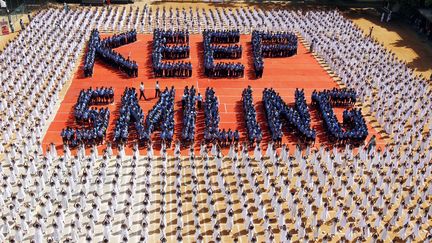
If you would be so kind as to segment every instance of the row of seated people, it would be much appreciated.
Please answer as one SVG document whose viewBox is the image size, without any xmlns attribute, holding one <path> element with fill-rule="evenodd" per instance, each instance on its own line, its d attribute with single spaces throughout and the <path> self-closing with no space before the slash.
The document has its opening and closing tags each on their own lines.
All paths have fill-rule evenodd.
<svg viewBox="0 0 432 243">
<path fill-rule="evenodd" d="M 114 134 L 114 142 L 121 144 L 125 144 L 129 137 L 129 128 L 131 124 L 134 124 L 138 139 L 143 139 L 147 136 L 144 135 L 145 131 L 143 124 L 144 124 L 144 113 L 141 108 L 138 102 L 137 93 L 135 88 L 126 88 L 121 99 L 121 106 L 118 120 L 116 122 Z"/>
<path fill-rule="evenodd" d="M 113 36 L 106 38 L 102 40 L 102 45 L 110 49 L 119 47 L 133 42 L 137 41 L 137 34 L 136 30 L 132 30 L 127 32 L 119 34 L 114 34 Z"/>
<path fill-rule="evenodd" d="M 205 72 L 206 76 L 211 77 L 217 77 L 215 78 L 226 77 L 235 78 L 244 76 L 244 65 L 240 63 L 231 63 L 221 62 L 215 64 L 215 51 L 212 47 L 212 35 L 217 32 L 208 31 L 204 31 L 203 36 L 204 42 L 204 62 Z M 230 31 L 222 31 L 218 34 L 222 35 L 221 33 L 228 36 L 232 35 Z M 234 35 L 237 31 L 232 31 Z M 226 42 L 218 42 L 221 43 L 228 43 Z M 230 39 L 227 36 L 226 39 Z M 221 38 L 217 40 L 222 40 Z"/>
<path fill-rule="evenodd" d="M 213 50 L 213 57 L 216 59 L 238 59 L 242 57 L 242 46 L 236 44 L 234 45 L 225 46 L 219 45 L 211 45 L 211 47 Z"/>
<path fill-rule="evenodd" d="M 187 30 L 182 31 L 176 30 L 170 30 L 154 29 L 154 33 L 158 34 L 162 39 L 165 39 L 165 43 L 172 44 L 184 44 L 189 43 L 189 31 Z"/>
<path fill-rule="evenodd" d="M 189 49 L 184 49 L 180 46 L 177 50 L 174 46 L 167 47 L 166 32 L 155 28 L 153 35 L 153 45 L 152 58 L 153 70 L 155 77 L 192 77 L 192 66 L 191 62 L 163 62 L 163 59 L 171 59 L 174 57 L 182 57 L 186 55 L 189 56 Z M 184 31 L 183 35 L 188 35 L 188 33 Z M 178 52 L 181 48 L 182 55 Z M 177 31 L 178 33 L 181 31 Z"/>
<path fill-rule="evenodd" d="M 237 30 L 204 30 L 203 34 L 205 35 L 209 35 L 211 43 L 215 43 L 219 44 L 226 43 L 238 43 L 240 40 L 240 32 L 237 28 Z"/>
<path fill-rule="evenodd" d="M 340 90 L 334 89 L 332 90 L 325 90 L 321 92 L 313 91 L 312 98 L 313 105 L 316 106 L 323 120 L 324 127 L 331 141 L 342 144 L 349 143 L 354 143 L 359 144 L 363 142 L 368 135 L 368 129 L 365 121 L 360 109 L 345 110 L 343 114 L 343 125 L 340 124 L 333 110 L 333 105 L 340 105 L 351 104 L 355 98 L 355 92 L 352 90 L 345 90 L 347 89 Z"/>
<path fill-rule="evenodd" d="M 96 56 L 97 56 L 110 65 L 117 68 L 123 72 L 124 72 L 130 77 L 138 77 L 138 65 L 135 61 L 131 61 L 128 56 L 127 60 L 120 54 L 112 50 L 112 47 L 118 47 L 133 42 L 137 39 L 135 30 L 104 39 L 102 42 L 100 39 L 99 33 L 97 30 L 93 30 L 91 34 L 87 52 L 85 59 L 84 68 L 84 75 L 88 77 L 93 75 L 93 69 Z"/>
<path fill-rule="evenodd" d="M 244 115 L 245 122 L 249 141 L 251 144 L 255 142 L 259 143 L 262 139 L 262 134 L 261 129 L 257 121 L 257 114 L 255 108 L 253 104 L 252 89 L 249 85 L 248 88 L 244 89 L 242 94 L 242 98 Z"/>
<path fill-rule="evenodd" d="M 96 44 L 100 42 L 100 38 L 98 30 L 94 29 L 91 33 L 88 45 L 88 49 L 85 56 L 84 63 L 84 73 L 85 77 L 90 77 L 93 75 L 93 71 L 94 63 L 96 55 Z"/>
<path fill-rule="evenodd" d="M 275 90 L 266 88 L 263 92 L 263 101 L 265 113 L 272 140 L 277 143 L 281 143 L 283 134 L 281 129 L 284 125 L 295 131 L 300 139 L 305 143 L 309 143 L 314 141 L 316 137 L 316 131 L 312 129 L 310 125 L 311 121 L 303 90 L 296 90 L 295 95 L 295 104 L 294 108 L 290 107 L 286 104 Z"/>
<path fill-rule="evenodd" d="M 197 97 L 196 94 L 196 90 L 193 85 L 190 89 L 186 85 L 182 99 L 183 122 L 182 127 L 182 133 L 181 135 L 183 142 L 188 143 L 193 143 L 195 135 L 196 127 L 196 118 L 197 114 L 196 107 L 196 101 Z"/>
</svg>

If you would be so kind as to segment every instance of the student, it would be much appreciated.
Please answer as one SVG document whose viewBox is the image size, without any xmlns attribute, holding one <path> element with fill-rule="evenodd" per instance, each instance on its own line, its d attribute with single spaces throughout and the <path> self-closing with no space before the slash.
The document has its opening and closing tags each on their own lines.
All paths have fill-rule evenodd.
<svg viewBox="0 0 432 243">
<path fill-rule="evenodd" d="M 144 100 L 147 100 L 145 94 L 145 87 L 143 82 L 141 82 L 140 87 L 140 93 L 139 100 L 141 100 L 141 96 L 142 98 L 143 96 Z"/>
<path fill-rule="evenodd" d="M 160 88 L 159 83 L 160 82 L 156 81 L 155 90 L 155 98 L 160 97 L 161 92 Z"/>
<path fill-rule="evenodd" d="M 368 144 L 367 145 L 367 151 L 369 154 L 371 150 L 372 151 L 376 146 L 376 139 L 375 135 L 373 135 L 370 140 Z"/>
<path fill-rule="evenodd" d="M 196 99 L 197 99 L 197 107 L 200 111 L 202 108 L 202 97 L 200 93 L 198 93 L 198 95 Z M 432 78 L 432 75 L 431 76 Z"/>
</svg>

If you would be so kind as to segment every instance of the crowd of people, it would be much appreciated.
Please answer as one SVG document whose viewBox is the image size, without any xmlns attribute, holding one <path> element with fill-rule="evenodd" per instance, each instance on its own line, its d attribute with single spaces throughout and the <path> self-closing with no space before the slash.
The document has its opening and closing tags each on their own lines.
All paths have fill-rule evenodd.
<svg viewBox="0 0 432 243">
<path fill-rule="evenodd" d="M 114 34 L 113 36 L 106 38 L 101 41 L 101 45 L 107 48 L 111 49 L 115 48 L 132 43 L 136 41 L 137 41 L 137 33 L 135 29 L 132 30 L 124 33 L 118 34 Z"/>
<path fill-rule="evenodd" d="M 130 60 L 129 57 L 126 59 L 120 54 L 111 49 L 137 41 L 137 35 L 136 30 L 129 31 L 124 33 L 112 36 L 101 41 L 98 30 L 94 29 L 91 33 L 89 41 L 85 58 L 84 69 L 84 73 L 85 77 L 90 77 L 93 75 L 93 71 L 95 59 L 97 57 L 101 58 L 105 62 L 114 67 L 126 73 L 130 77 L 138 77 L 138 64 L 134 61 Z"/>
<path fill-rule="evenodd" d="M 264 58 L 268 58 L 285 57 L 289 57 L 295 55 L 297 52 L 297 47 L 294 48 L 293 46 L 281 44 L 265 44 L 261 46 L 262 50 L 262 54 Z"/>
<path fill-rule="evenodd" d="M 201 96 L 196 94 L 196 90 L 194 86 L 189 89 L 187 85 L 184 90 L 184 93 L 182 97 L 182 109 L 183 115 L 182 122 L 183 122 L 182 126 L 182 130 L 181 137 L 183 141 L 188 144 L 189 143 L 193 144 L 195 138 L 196 124 L 196 115 L 197 117 L 196 103 L 203 102 L 197 98 Z M 201 106 L 199 103 L 198 107 L 200 110 Z"/>
<path fill-rule="evenodd" d="M 238 43 L 240 40 L 240 31 L 237 29 L 233 30 L 204 30 L 203 33 L 205 35 L 209 35 L 211 43 L 222 44 L 234 43 Z"/>
<path fill-rule="evenodd" d="M 253 55 L 253 60 L 255 76 L 257 78 L 262 78 L 263 73 L 264 69 L 264 59 L 262 51 L 262 39 L 259 33 L 260 32 L 254 31 L 252 34 L 251 40 Z"/>
<path fill-rule="evenodd" d="M 360 109 L 345 110 L 343 113 L 343 123 L 344 127 L 342 127 L 333 111 L 333 106 L 351 104 L 356 101 L 356 94 L 354 90 L 341 89 L 343 90 L 334 89 L 332 90 L 325 90 L 320 92 L 314 91 L 312 95 L 312 103 L 317 106 L 319 112 L 323 120 L 324 126 L 330 140 L 335 143 L 340 143 L 344 144 L 348 142 L 351 142 L 359 144 L 363 142 L 368 136 L 368 130 L 366 122 L 362 114 Z"/>
<path fill-rule="evenodd" d="M 213 51 L 213 57 L 216 59 L 238 59 L 242 57 L 242 48 L 239 44 L 225 46 L 221 45 L 216 45 L 212 44 L 211 47 Z"/>
<path fill-rule="evenodd" d="M 298 42 L 298 38 L 294 33 L 284 32 L 260 32 L 257 34 L 261 37 L 262 43 L 262 54 L 264 58 L 285 57 L 289 57 L 297 54 Z"/>
<path fill-rule="evenodd" d="M 311 128 L 311 121 L 309 112 L 303 90 L 296 89 L 295 94 L 295 106 L 292 108 L 286 104 L 275 90 L 266 88 L 263 92 L 263 101 L 267 122 L 271 136 L 271 140 L 278 144 L 281 144 L 283 133 L 283 126 L 285 125 L 296 132 L 300 140 L 304 143 L 311 143 L 315 141 L 316 135 L 316 131 Z"/>
<path fill-rule="evenodd" d="M 85 90 L 81 90 L 76 103 L 74 107 L 74 116 L 76 120 L 79 124 L 84 123 L 88 123 L 94 120 L 97 113 L 97 108 L 88 109 L 90 106 L 97 105 L 112 103 L 114 100 L 114 88 L 107 88 L 103 87 L 94 89 L 91 87 Z"/>
<path fill-rule="evenodd" d="M 69 126 L 63 129 L 60 134 L 64 144 L 67 144 L 73 147 L 83 144 L 89 145 L 96 144 L 102 144 L 106 136 L 106 132 L 109 124 L 110 112 L 108 108 L 102 108 L 98 109 L 94 107 L 90 109 L 90 105 L 106 104 L 112 102 L 114 93 L 113 88 L 102 88 L 104 87 L 94 89 L 90 88 L 86 90 L 81 90 L 77 101 L 74 107 L 74 118 L 81 128 L 73 128 Z"/>
<path fill-rule="evenodd" d="M 297 54 L 298 42 L 298 38 L 294 33 L 284 32 L 267 32 L 256 30 L 252 31 L 252 40 L 253 58 L 255 74 L 256 78 L 261 78 L 263 74 L 264 66 L 263 58 L 289 57 Z"/>
<path fill-rule="evenodd" d="M 236 43 L 239 41 L 240 35 L 238 30 L 224 31 L 219 31 L 205 30 L 203 33 L 204 57 L 204 61 L 205 75 L 209 77 L 215 78 L 228 77 L 233 78 L 244 77 L 244 65 L 240 63 L 231 63 L 223 62 L 215 63 L 215 58 L 241 58 L 241 46 L 236 45 L 224 46 L 220 45 L 214 46 L 213 43 L 222 44 L 232 43 Z"/>
<path fill-rule="evenodd" d="M 289 45 L 295 47 L 296 50 L 297 48 L 298 40 L 297 36 L 293 33 L 289 32 L 283 32 L 279 31 L 275 32 L 271 32 L 257 31 L 260 36 L 264 44 L 270 45 L 277 44 L 284 44 Z"/>
<path fill-rule="evenodd" d="M 242 97 L 243 111 L 245 122 L 247 130 L 248 139 L 250 143 L 251 144 L 255 142 L 260 143 L 262 139 L 262 134 L 261 129 L 257 121 L 257 114 L 254 106 L 252 94 L 252 89 L 249 85 L 248 88 L 244 89 L 242 93 Z"/>
<path fill-rule="evenodd" d="M 96 47 L 100 42 L 100 38 L 98 30 L 94 29 L 96 30 L 92 30 L 89 40 L 87 48 L 88 48 L 85 56 L 84 63 L 84 73 L 85 77 L 90 77 L 94 74 L 93 73 L 94 64 L 96 56 Z"/>
<path fill-rule="evenodd" d="M 217 144 L 222 147 L 233 144 L 238 144 L 240 139 L 240 135 L 238 130 L 231 131 L 231 129 L 225 130 L 227 129 L 219 129 L 220 116 L 219 113 L 219 102 L 217 97 L 213 88 L 206 88 L 204 108 L 205 121 L 204 136 L 204 141 L 207 143 L 213 143 Z"/>
<path fill-rule="evenodd" d="M 174 87 L 169 88 L 171 89 L 166 88 L 160 95 L 158 102 L 148 111 L 148 114 L 145 120 L 145 126 L 146 130 L 145 135 L 149 136 L 144 140 L 151 140 L 150 136 L 156 129 L 160 130 L 160 138 L 162 142 L 168 146 L 170 146 L 173 139 L 174 133 L 174 107 L 175 91 Z"/>
<path fill-rule="evenodd" d="M 116 121 L 113 142 L 120 144 L 125 144 L 129 137 L 129 130 L 132 123 L 135 127 L 136 135 L 138 140 L 142 140 L 146 138 L 144 124 L 144 113 L 141 108 L 138 102 L 137 92 L 136 92 L 135 88 L 125 88 L 124 92 L 121 99 L 121 106 L 118 120 Z"/>
<path fill-rule="evenodd" d="M 104 8 L 74 8 L 66 12 L 49 8 L 38 12 L 26 28 L 0 54 L 1 63 L 0 128 L 2 132 L 0 150 L 2 162 L 0 204 L 4 209 L 0 221 L 0 242 L 77 242 L 86 241 L 145 242 L 159 238 L 162 243 L 170 240 L 199 242 L 229 240 L 236 242 L 246 236 L 248 241 L 287 242 L 302 240 L 329 242 L 334 241 L 431 242 L 432 194 L 431 168 L 432 152 L 431 112 L 432 103 L 427 81 L 375 40 L 366 36 L 358 27 L 336 10 L 296 10 L 280 9 L 264 10 L 260 8 L 168 9 L 165 18 L 155 18 L 162 8 L 145 7 L 142 11 L 123 12 L 121 7 Z M 121 145 L 116 156 L 108 143 L 102 155 L 95 145 L 89 151 L 81 144 L 75 156 L 67 144 L 62 153 L 52 144 L 44 152 L 43 131 L 54 113 L 63 86 L 73 75 L 92 29 L 120 32 L 129 24 L 143 32 L 150 33 L 154 27 L 181 28 L 197 31 L 229 25 L 249 34 L 252 29 L 280 30 L 286 29 L 298 32 L 308 44 L 315 40 L 314 52 L 324 60 L 347 87 L 355 90 L 359 101 L 370 107 L 370 112 L 391 142 L 373 149 L 349 146 L 328 149 L 323 146 L 303 149 L 284 146 L 277 148 L 273 143 L 256 145 L 252 154 L 246 147 L 230 146 L 228 156 L 214 144 L 211 149 L 202 144 L 199 155 L 192 149 L 185 153 L 176 146 L 174 156 L 168 155 L 167 149 L 160 149 L 161 157 L 156 157 L 152 145 L 144 151 L 133 147 L 133 156 L 126 156 L 126 148 Z M 193 219 L 193 229 L 185 225 Z M 185 196 L 193 205 L 184 202 Z"/>
<path fill-rule="evenodd" d="M 166 31 L 159 29 L 155 29 L 153 33 L 153 45 L 152 56 L 153 72 L 156 77 L 192 77 L 192 66 L 191 62 L 179 61 L 181 62 L 163 62 L 163 60 L 168 59 L 174 59 L 185 58 L 189 57 L 190 52 L 188 43 L 189 39 L 189 35 L 188 31 Z M 175 45 L 169 46 L 166 44 L 175 44 Z M 185 45 L 177 45 L 178 44 L 187 44 Z"/>
<path fill-rule="evenodd" d="M 206 142 L 211 142 L 218 139 L 219 135 L 219 124 L 220 120 L 219 111 L 219 102 L 217 97 L 213 88 L 207 88 L 205 94 L 204 110 L 205 118 L 205 123 L 204 138 Z"/>
<path fill-rule="evenodd" d="M 97 46 L 96 49 L 97 56 L 105 62 L 114 67 L 125 73 L 130 77 L 138 77 L 138 64 L 134 61 L 129 59 L 129 56 L 127 59 L 125 58 L 120 54 L 112 50 L 113 49 L 106 48 L 102 46 Z"/>
<path fill-rule="evenodd" d="M 162 45 L 160 47 L 163 59 L 180 59 L 189 58 L 190 53 L 190 49 L 189 45 L 173 45 L 175 46 Z"/>
<path fill-rule="evenodd" d="M 156 29 L 155 28 L 154 33 L 157 32 L 160 37 L 160 38 L 164 39 L 166 44 L 188 44 L 189 42 L 189 33 L 188 29 L 182 30 L 183 31 L 177 30 L 168 30 Z"/>
</svg>

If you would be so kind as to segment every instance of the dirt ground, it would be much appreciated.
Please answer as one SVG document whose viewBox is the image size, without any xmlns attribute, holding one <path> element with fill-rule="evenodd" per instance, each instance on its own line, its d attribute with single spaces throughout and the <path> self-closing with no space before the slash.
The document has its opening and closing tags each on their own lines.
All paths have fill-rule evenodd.
<svg viewBox="0 0 432 243">
<path fill-rule="evenodd" d="M 370 27 L 374 27 L 371 35 L 384 45 L 385 47 L 395 53 L 397 57 L 405 61 L 409 67 L 413 68 L 418 74 L 421 74 L 427 78 L 431 77 L 432 71 L 432 43 L 423 36 L 420 35 L 406 23 L 401 20 L 386 22 L 380 22 L 380 17 L 374 10 L 356 9 L 352 9 L 344 14 L 345 16 L 352 20 L 356 24 L 366 33 L 369 33 Z"/>
</svg>

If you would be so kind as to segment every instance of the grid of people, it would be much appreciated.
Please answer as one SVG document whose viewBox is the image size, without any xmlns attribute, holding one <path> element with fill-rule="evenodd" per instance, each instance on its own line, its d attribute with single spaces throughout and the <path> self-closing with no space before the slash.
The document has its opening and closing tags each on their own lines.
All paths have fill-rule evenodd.
<svg viewBox="0 0 432 243">
<path fill-rule="evenodd" d="M 166 31 L 159 29 L 155 29 L 153 33 L 153 45 L 152 56 L 153 72 L 155 77 L 192 77 L 192 65 L 190 61 L 185 62 L 183 60 L 179 62 L 167 61 L 162 61 L 164 60 L 179 59 L 188 58 L 190 52 L 188 42 L 189 44 L 189 35 L 188 31 Z M 175 44 L 170 46 L 169 44 Z"/>
<path fill-rule="evenodd" d="M 231 45 L 225 46 L 219 44 L 227 44 L 238 43 L 240 39 L 240 34 L 239 30 L 222 31 L 206 30 L 203 33 L 204 57 L 204 61 L 205 75 L 212 78 L 218 78 L 223 77 L 236 78 L 244 76 L 244 65 L 239 62 L 238 63 L 226 62 L 219 62 L 215 63 L 215 59 L 236 59 L 241 58 L 241 54 L 242 50 L 241 46 L 237 45 Z"/>
<path fill-rule="evenodd" d="M 113 88 L 105 88 L 103 87 L 94 89 L 90 88 L 86 90 L 81 90 L 74 108 L 74 117 L 80 128 L 65 127 L 60 134 L 64 143 L 70 145 L 71 147 L 75 147 L 81 144 L 102 144 L 106 136 L 110 116 L 110 112 L 108 108 L 103 108 L 97 109 L 96 107 L 90 108 L 90 106 L 112 103 L 114 100 L 114 92 Z"/>
<path fill-rule="evenodd" d="M 85 77 L 90 77 L 93 75 L 93 71 L 95 59 L 95 57 L 99 57 L 103 61 L 125 73 L 130 77 L 138 77 L 138 64 L 134 61 L 129 59 L 129 57 L 126 59 L 120 54 L 111 49 L 137 41 L 137 32 L 134 30 L 120 34 L 109 37 L 103 40 L 100 39 L 99 32 L 98 30 L 94 29 L 91 34 L 87 52 L 85 59 L 84 68 L 84 73 Z"/>
</svg>

